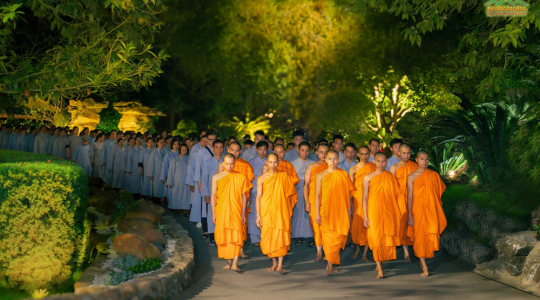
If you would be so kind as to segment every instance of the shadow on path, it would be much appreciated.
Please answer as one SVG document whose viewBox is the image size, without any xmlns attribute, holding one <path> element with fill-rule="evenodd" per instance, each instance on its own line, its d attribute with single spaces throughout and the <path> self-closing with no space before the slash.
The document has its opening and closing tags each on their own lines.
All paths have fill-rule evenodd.
<svg viewBox="0 0 540 300">
<path fill-rule="evenodd" d="M 354 260 L 350 257 L 354 250 L 351 246 L 341 252 L 341 264 L 338 268 L 339 273 L 326 277 L 325 262 L 313 262 L 316 253 L 315 249 L 306 247 L 305 243 L 301 246 L 292 245 L 290 250 L 284 261 L 285 275 L 267 271 L 272 262 L 259 249 L 248 242 L 243 249 L 251 258 L 239 261 L 239 267 L 244 271 L 239 273 L 222 269 L 226 262 L 217 257 L 217 248 L 209 246 L 209 242 L 200 238 L 202 231 L 189 222 L 187 217 L 176 217 L 183 227 L 188 230 L 195 247 L 195 275 L 192 285 L 175 299 L 232 299 L 236 300 L 249 299 L 265 300 L 310 299 L 341 299 L 346 298 L 385 299 L 394 298 L 415 300 L 422 299 L 468 299 L 489 300 L 537 299 L 536 297 L 475 274 L 465 269 L 451 259 L 442 251 L 437 252 L 434 259 L 428 260 L 431 276 L 426 278 L 420 276 L 421 271 L 417 259 L 413 258 L 413 263 L 403 263 L 403 250 L 398 248 L 397 260 L 383 264 L 388 276 L 382 280 L 376 280 L 375 262 L 362 262 L 360 258 Z M 367 258 L 373 259 L 370 252 Z"/>
</svg>

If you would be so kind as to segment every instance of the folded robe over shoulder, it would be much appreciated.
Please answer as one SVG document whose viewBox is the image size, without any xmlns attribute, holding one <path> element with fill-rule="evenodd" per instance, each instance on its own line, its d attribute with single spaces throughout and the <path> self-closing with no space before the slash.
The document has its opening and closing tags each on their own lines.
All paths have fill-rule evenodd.
<svg viewBox="0 0 540 300">
<path fill-rule="evenodd" d="M 240 249 L 243 245 L 244 241 L 243 235 L 242 212 L 242 196 L 247 193 L 252 186 L 251 182 L 243 174 L 233 171 L 230 174 L 226 175 L 217 181 L 217 198 L 215 210 L 216 216 L 216 221 L 214 234 L 216 244 L 218 248 L 218 257 L 226 259 L 234 259 L 234 257 L 239 255 Z"/>
<path fill-rule="evenodd" d="M 261 238 L 260 246 L 263 254 L 272 258 L 286 255 L 290 247 L 291 228 L 290 223 L 293 209 L 296 203 L 296 191 L 293 180 L 285 171 L 278 171 L 263 182 L 263 195 L 262 193 L 260 212 L 262 221 Z"/>
<path fill-rule="evenodd" d="M 322 164 L 311 169 L 309 188 L 309 201 L 311 209 L 310 212 L 310 217 L 311 225 L 316 246 L 322 246 L 322 238 L 320 229 L 320 225 L 315 222 L 316 210 L 316 188 L 315 186 L 316 182 L 316 178 L 319 173 L 327 169 L 328 167 L 327 163 L 322 163 Z"/>
<path fill-rule="evenodd" d="M 356 190 L 353 201 L 354 207 L 354 212 L 351 227 L 351 236 L 353 243 L 362 246 L 366 245 L 367 241 L 367 230 L 364 226 L 364 215 L 362 202 L 363 196 L 363 180 L 366 175 L 376 170 L 374 163 L 367 162 L 364 166 L 357 170 L 354 175 L 354 183 Z"/>
<path fill-rule="evenodd" d="M 356 189 L 348 174 L 344 170 L 336 169 L 335 171 L 324 176 L 321 182 L 321 209 L 320 207 L 321 223 L 322 243 L 325 254 L 326 260 L 335 265 L 340 264 L 340 249 L 344 249 L 347 239 L 350 227 L 348 211 L 350 204 L 350 192 L 354 192 Z"/>
<path fill-rule="evenodd" d="M 441 196 L 446 187 L 437 172 L 427 169 L 421 175 L 414 180 L 413 185 L 413 199 L 412 214 L 416 225 L 409 227 L 408 235 L 414 243 L 414 252 L 416 257 L 434 258 L 434 251 L 439 250 L 440 236 L 448 224 L 442 207 Z"/>
<path fill-rule="evenodd" d="M 367 231 L 368 244 L 373 253 L 374 261 L 386 261 L 396 259 L 396 246 L 400 245 L 399 231 L 400 221 L 402 215 L 399 208 L 397 200 L 398 200 L 399 186 L 397 180 L 393 174 L 385 170 L 383 173 L 375 176 L 369 181 L 369 186 L 367 214 L 369 219 L 370 225 Z"/>
<path fill-rule="evenodd" d="M 234 171 L 236 171 L 246 176 L 249 181 L 252 182 L 254 178 L 254 172 L 253 168 L 248 162 L 241 158 L 237 158 L 235 162 Z M 247 241 L 248 231 L 248 215 L 251 209 L 247 208 L 246 209 L 246 221 L 243 227 L 243 231 L 244 241 Z M 247 196 L 248 199 L 250 197 L 250 193 L 248 192 L 246 196 Z"/>
<path fill-rule="evenodd" d="M 293 181 L 295 185 L 299 182 L 299 179 L 293 165 L 289 162 L 285 160 L 281 160 L 283 161 L 280 161 L 278 166 L 277 169 L 285 172 L 294 179 L 293 180 Z"/>
<path fill-rule="evenodd" d="M 397 169 L 395 173 L 396 177 L 398 181 L 400 190 L 398 197 L 398 204 L 402 215 L 400 223 L 400 243 L 403 245 L 412 246 L 413 244 L 411 240 L 407 237 L 408 225 L 408 220 L 407 197 L 407 178 L 410 174 L 418 169 L 418 165 L 414 162 L 410 160 L 402 166 Z"/>
</svg>

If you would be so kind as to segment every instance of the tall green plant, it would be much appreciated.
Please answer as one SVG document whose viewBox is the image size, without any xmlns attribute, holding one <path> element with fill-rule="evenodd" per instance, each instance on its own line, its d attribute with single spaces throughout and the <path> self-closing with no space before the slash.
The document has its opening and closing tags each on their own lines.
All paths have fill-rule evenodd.
<svg viewBox="0 0 540 300">
<path fill-rule="evenodd" d="M 225 138 L 229 135 L 233 135 L 239 137 L 245 134 L 249 134 L 253 137 L 256 131 L 261 130 L 267 133 L 271 129 L 270 120 L 263 116 L 260 116 L 252 120 L 251 121 L 250 116 L 248 112 L 244 122 L 237 117 L 233 117 L 233 120 L 229 120 L 221 123 L 219 126 L 218 130 L 221 138 Z"/>
<path fill-rule="evenodd" d="M 113 106 L 112 100 L 111 102 L 110 100 L 108 107 L 104 109 L 99 113 L 100 117 L 100 122 L 96 127 L 96 129 L 98 129 L 102 130 L 107 133 L 111 132 L 113 130 L 118 130 L 118 126 L 121 118 L 122 116 Z"/>
<path fill-rule="evenodd" d="M 446 131 L 446 139 L 442 143 L 454 142 L 458 150 L 462 152 L 480 182 L 490 185 L 503 178 L 508 169 L 509 163 L 506 152 L 510 144 L 510 141 L 516 130 L 522 114 L 515 114 L 506 106 L 499 103 L 489 103 L 475 106 L 467 111 L 460 111 L 451 114 L 444 118 L 438 125 L 442 130 Z"/>
<path fill-rule="evenodd" d="M 446 177 L 450 175 L 449 171 L 457 172 L 456 179 L 467 166 L 467 161 L 464 154 L 460 152 L 456 153 L 455 149 L 455 143 L 450 142 L 442 145 L 432 147 L 429 151 L 430 156 L 430 160 L 429 165 L 438 172 L 441 176 Z"/>
</svg>

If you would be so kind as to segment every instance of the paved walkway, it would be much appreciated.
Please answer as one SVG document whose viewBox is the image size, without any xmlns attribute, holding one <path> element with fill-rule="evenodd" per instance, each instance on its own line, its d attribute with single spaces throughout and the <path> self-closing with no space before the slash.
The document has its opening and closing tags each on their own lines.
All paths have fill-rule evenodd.
<svg viewBox="0 0 540 300">
<path fill-rule="evenodd" d="M 272 264 L 267 257 L 262 255 L 261 250 L 248 243 L 245 248 L 250 258 L 246 260 L 239 259 L 239 267 L 244 271 L 240 273 L 222 269 L 226 261 L 217 258 L 217 248 L 208 246 L 208 241 L 200 239 L 202 231 L 198 229 L 184 217 L 176 218 L 189 232 L 194 241 L 196 266 L 195 277 L 192 286 L 175 299 L 271 299 L 275 300 L 300 299 L 389 299 L 393 298 L 406 299 L 440 299 L 461 300 L 478 299 L 484 300 L 505 299 L 539 299 L 534 296 L 485 278 L 466 270 L 446 256 L 442 251 L 438 251 L 435 258 L 427 262 L 432 276 L 425 278 L 420 276 L 420 268 L 416 259 L 411 263 L 402 262 L 403 252 L 398 249 L 398 260 L 384 264 L 388 276 L 381 280 L 376 280 L 375 263 L 364 263 L 350 258 L 354 248 L 347 248 L 341 252 L 342 265 L 338 267 L 340 273 L 326 277 L 325 262 L 311 262 L 315 257 L 316 249 L 304 246 L 292 246 L 284 262 L 285 275 L 265 270 Z"/>
</svg>

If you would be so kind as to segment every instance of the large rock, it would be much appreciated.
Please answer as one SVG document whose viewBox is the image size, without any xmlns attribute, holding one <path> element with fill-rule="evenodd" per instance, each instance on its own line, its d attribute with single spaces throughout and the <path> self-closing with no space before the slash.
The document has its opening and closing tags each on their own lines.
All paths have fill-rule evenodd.
<svg viewBox="0 0 540 300">
<path fill-rule="evenodd" d="M 471 239 L 466 230 L 458 230 L 454 231 L 445 231 L 441 236 L 441 245 L 450 255 L 475 266 L 481 263 L 489 261 L 494 257 L 494 253 L 490 249 L 490 248 Z"/>
<path fill-rule="evenodd" d="M 142 260 L 149 258 L 159 258 L 161 254 L 158 248 L 143 238 L 135 234 L 125 233 L 126 234 L 117 235 L 114 240 L 113 245 L 114 250 L 122 254 L 129 254 L 134 256 Z"/>
<path fill-rule="evenodd" d="M 540 284 L 539 286 L 540 278 L 540 243 L 536 243 L 533 249 L 527 257 L 523 269 L 521 277 L 520 275 L 521 283 L 521 287 L 527 290 L 536 292 L 540 292 Z"/>
<path fill-rule="evenodd" d="M 165 213 L 165 208 L 159 205 L 157 205 L 148 201 L 143 200 L 141 199 L 136 202 L 138 205 L 138 207 L 144 210 L 151 211 L 160 215 L 164 215 Z"/>
<path fill-rule="evenodd" d="M 163 223 L 163 217 L 160 215 L 152 211 L 143 209 L 143 208 L 138 207 L 132 209 L 127 212 L 124 218 L 126 219 L 139 218 L 144 218 L 149 220 L 153 222 L 154 224 Z"/>
<path fill-rule="evenodd" d="M 122 232 L 128 232 L 135 229 L 147 228 L 150 229 L 155 229 L 155 226 L 153 222 L 147 219 L 143 218 L 132 218 L 130 219 L 125 219 L 120 221 L 117 225 L 117 229 Z"/>
<path fill-rule="evenodd" d="M 146 240 L 151 243 L 155 242 L 160 244 L 162 245 L 166 244 L 167 240 L 165 236 L 160 230 L 147 228 L 140 228 L 136 229 L 131 229 L 128 233 L 137 235 L 144 238 Z"/>
<path fill-rule="evenodd" d="M 115 202 L 116 195 L 114 191 L 110 190 L 106 190 L 104 191 L 100 191 L 90 197 L 87 205 L 95 207 L 97 211 L 106 215 L 110 215 L 115 207 Z"/>
</svg>

